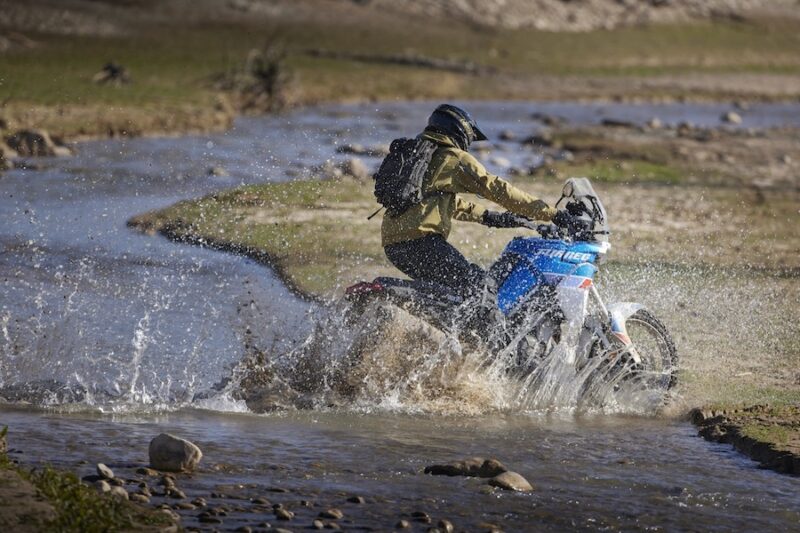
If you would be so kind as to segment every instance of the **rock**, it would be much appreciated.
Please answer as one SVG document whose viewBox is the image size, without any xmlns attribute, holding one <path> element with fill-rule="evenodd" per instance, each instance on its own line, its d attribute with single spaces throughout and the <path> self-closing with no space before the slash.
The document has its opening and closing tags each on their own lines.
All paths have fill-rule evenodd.
<svg viewBox="0 0 800 533">
<path fill-rule="evenodd" d="M 490 158 L 490 161 L 492 164 L 505 169 L 511 166 L 511 162 L 506 158 L 497 156 Z"/>
<path fill-rule="evenodd" d="M 619 128 L 635 128 L 636 126 L 633 122 L 619 119 L 609 118 L 605 118 L 601 120 L 601 125 L 606 127 Z"/>
<path fill-rule="evenodd" d="M 426 523 L 430 523 L 431 521 L 429 514 L 423 511 L 414 511 L 416 512 L 412 512 L 411 517 L 416 521 Z"/>
<path fill-rule="evenodd" d="M 713 416 L 710 410 L 708 410 L 697 408 L 690 410 L 689 417 L 691 421 L 694 425 L 701 425 L 707 420 L 713 417 Z"/>
<path fill-rule="evenodd" d="M 726 442 L 727 433 L 725 429 L 718 424 L 709 424 L 701 429 L 699 432 L 700 435 L 706 439 L 715 442 Z"/>
<path fill-rule="evenodd" d="M 336 508 L 330 508 L 319 513 L 320 518 L 332 519 L 336 520 L 344 518 L 344 513 L 340 510 Z"/>
<path fill-rule="evenodd" d="M 157 470 L 170 471 L 192 471 L 197 465 L 202 457 L 202 452 L 196 445 L 188 441 L 166 433 L 162 433 L 156 437 L 150 442 L 149 449 L 150 465 Z"/>
<path fill-rule="evenodd" d="M 784 154 L 779 158 L 780 162 L 786 165 L 787 165 L 791 164 L 793 160 L 789 154 Z"/>
<path fill-rule="evenodd" d="M 163 475 L 159 480 L 158 484 L 165 487 L 166 488 L 171 488 L 175 486 L 175 480 L 174 476 L 167 474 L 168 475 Z"/>
<path fill-rule="evenodd" d="M 547 147 L 555 147 L 558 143 L 554 139 L 552 133 L 548 131 L 542 131 L 537 134 L 532 135 L 525 138 L 521 140 L 521 144 L 528 144 L 536 146 Z"/>
<path fill-rule="evenodd" d="M 111 491 L 111 485 L 106 481 L 101 479 L 94 482 L 94 487 L 101 493 L 107 493 Z"/>
<path fill-rule="evenodd" d="M 545 113 L 540 112 L 536 112 L 531 115 L 531 118 L 540 122 L 548 126 L 555 126 L 560 125 L 566 121 L 561 117 L 559 117 Z"/>
<path fill-rule="evenodd" d="M 20 130 L 6 138 L 7 145 L 20 156 L 26 157 L 31 156 L 62 156 L 71 155 L 71 151 L 66 147 L 55 142 L 45 130 L 40 130 L 33 129 L 29 130 Z"/>
<path fill-rule="evenodd" d="M 110 488 L 109 494 L 113 496 L 121 499 L 128 500 L 129 498 L 128 492 L 122 487 L 118 486 L 114 486 Z"/>
<path fill-rule="evenodd" d="M 242 533 L 252 533 L 252 528 L 251 528 L 248 526 L 241 526 L 234 530 L 234 531 Z"/>
<path fill-rule="evenodd" d="M 129 83 L 131 80 L 127 68 L 113 61 L 107 63 L 93 76 L 92 81 L 98 84 L 113 84 L 117 86 Z"/>
<path fill-rule="evenodd" d="M 733 111 L 728 111 L 721 116 L 720 121 L 731 124 L 742 124 L 742 117 L 737 113 Z"/>
<path fill-rule="evenodd" d="M 2 141 L 0 141 L 0 170 L 9 170 L 14 168 L 14 164 L 12 160 L 18 157 L 19 154 Z"/>
<path fill-rule="evenodd" d="M 294 519 L 294 513 L 286 509 L 280 508 L 274 511 L 275 517 L 279 520 L 284 520 L 286 521 Z"/>
<path fill-rule="evenodd" d="M 315 519 L 312 523 L 312 527 L 315 529 L 324 529 L 325 525 L 324 524 L 321 520 L 317 519 Z"/>
<path fill-rule="evenodd" d="M 398 529 L 407 529 L 411 527 L 411 525 L 409 521 L 405 520 L 399 520 L 394 526 Z"/>
<path fill-rule="evenodd" d="M 389 154 L 390 148 L 388 144 L 382 144 L 369 147 L 359 144 L 343 144 L 345 145 L 338 146 L 336 150 L 337 153 L 367 156 L 383 157 Z"/>
<path fill-rule="evenodd" d="M 207 503 L 205 499 L 201 497 L 199 497 L 192 500 L 191 503 L 199 507 L 204 507 L 208 504 Z"/>
<path fill-rule="evenodd" d="M 360 144 L 344 144 L 336 148 L 336 152 L 339 153 L 359 155 L 364 155 L 368 152 L 365 146 Z"/>
<path fill-rule="evenodd" d="M 348 176 L 360 181 L 365 181 L 370 177 L 370 173 L 369 169 L 363 161 L 357 158 L 351 158 L 338 165 L 338 167 L 344 176 Z"/>
<path fill-rule="evenodd" d="M 177 488 L 173 487 L 172 487 L 168 489 L 167 488 L 166 492 L 168 496 L 174 499 L 184 499 L 186 498 L 186 494 L 181 490 Z"/>
<path fill-rule="evenodd" d="M 454 529 L 454 525 L 448 520 L 444 519 L 439 521 L 437 525 L 438 529 L 444 532 L 445 533 L 453 533 Z"/>
<path fill-rule="evenodd" d="M 228 172 L 225 168 L 218 166 L 212 166 L 207 169 L 207 176 L 225 177 L 230 176 Z"/>
<path fill-rule="evenodd" d="M 102 478 L 108 480 L 115 478 L 114 472 L 108 467 L 102 463 L 97 463 L 96 468 L 97 474 Z"/>
<path fill-rule="evenodd" d="M 150 502 L 150 498 L 147 496 L 143 494 L 139 493 L 133 493 L 129 494 L 129 499 L 135 503 L 146 504 Z"/>
<path fill-rule="evenodd" d="M 516 140 L 517 136 L 513 131 L 509 130 L 503 130 L 499 135 L 499 139 L 506 141 L 511 141 Z"/>
<path fill-rule="evenodd" d="M 347 499 L 347 502 L 359 504 L 363 504 L 367 502 L 366 501 L 363 497 L 359 496 L 352 496 Z"/>
<path fill-rule="evenodd" d="M 493 477 L 508 470 L 500 461 L 493 459 L 484 459 L 480 457 L 474 457 L 465 460 L 441 465 L 432 465 L 425 468 L 423 473 L 434 475 L 460 476 L 477 477 Z"/>
<path fill-rule="evenodd" d="M 180 503 L 176 503 L 173 507 L 174 509 L 183 510 L 194 510 L 198 507 L 193 504 L 188 502 L 178 502 Z"/>
<path fill-rule="evenodd" d="M 664 126 L 663 125 L 662 121 L 658 118 L 656 117 L 652 117 L 646 124 L 649 128 L 654 129 L 660 129 Z"/>
<path fill-rule="evenodd" d="M 481 465 L 478 472 L 478 477 L 494 477 L 503 473 L 509 470 L 501 462 L 496 459 L 491 458 L 484 461 Z"/>
<path fill-rule="evenodd" d="M 150 468 L 144 467 L 140 467 L 136 469 L 136 473 L 140 475 L 148 476 L 149 477 L 153 477 L 159 475 L 159 473 L 155 470 Z"/>
<path fill-rule="evenodd" d="M 533 490 L 533 488 L 525 478 L 516 472 L 506 471 L 490 479 L 489 484 L 492 486 L 507 490 L 523 492 L 528 492 Z"/>
<path fill-rule="evenodd" d="M 261 497 L 256 497 L 251 500 L 253 504 L 266 505 L 270 505 L 271 503 L 267 498 Z"/>
<path fill-rule="evenodd" d="M 222 524 L 224 521 L 220 518 L 209 514 L 204 512 L 198 516 L 198 521 L 202 523 L 218 524 Z"/>
<path fill-rule="evenodd" d="M 677 132 L 679 136 L 686 136 L 695 130 L 695 127 L 693 123 L 686 121 L 681 121 L 677 126 Z"/>
</svg>

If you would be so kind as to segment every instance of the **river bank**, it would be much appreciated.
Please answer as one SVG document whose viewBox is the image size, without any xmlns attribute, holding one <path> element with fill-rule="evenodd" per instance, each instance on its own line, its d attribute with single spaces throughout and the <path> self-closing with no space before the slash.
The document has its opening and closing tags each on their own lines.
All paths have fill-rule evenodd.
<svg viewBox="0 0 800 533">
<path fill-rule="evenodd" d="M 70 471 L 54 469 L 46 465 L 34 468 L 20 466 L 19 460 L 24 452 L 18 449 L 7 449 L 7 440 L 15 441 L 14 431 L 9 437 L 5 426 L 0 435 L 0 526 L 8 531 L 21 532 L 34 532 L 47 530 L 92 532 L 125 530 L 170 532 L 178 530 L 173 517 L 128 502 L 127 491 L 122 499 L 108 492 L 99 492 L 83 483 Z"/>
<path fill-rule="evenodd" d="M 144 9 L 135 2 L 112 7 L 90 4 L 65 8 L 65 25 L 53 25 L 53 13 L 46 1 L 10 7 L 0 22 L 4 46 L 0 51 L 0 127 L 4 137 L 20 129 L 43 129 L 66 142 L 112 136 L 169 135 L 226 130 L 235 115 L 271 112 L 282 107 L 337 102 L 450 99 L 613 101 L 641 102 L 796 101 L 800 98 L 799 19 L 767 12 L 726 19 L 624 24 L 609 29 L 562 33 L 532 29 L 482 28 L 463 20 L 447 21 L 413 11 L 397 13 L 331 1 L 319 6 L 305 2 L 281 3 L 271 10 L 244 12 L 207 4 L 195 6 L 193 16 L 179 22 L 171 13 L 181 7 L 166 3 L 158 9 Z M 117 24 L 121 16 L 127 21 L 124 29 Z"/>
</svg>

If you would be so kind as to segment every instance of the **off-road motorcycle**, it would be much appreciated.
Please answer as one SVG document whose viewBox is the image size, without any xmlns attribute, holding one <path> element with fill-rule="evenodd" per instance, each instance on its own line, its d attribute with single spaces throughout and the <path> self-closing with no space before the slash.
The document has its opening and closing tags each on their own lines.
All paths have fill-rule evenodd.
<svg viewBox="0 0 800 533">
<path fill-rule="evenodd" d="M 598 380 L 610 383 L 636 380 L 649 389 L 667 391 L 675 385 L 678 356 L 674 343 L 665 325 L 641 304 L 629 302 L 604 303 L 593 281 L 599 266 L 603 264 L 610 249 L 606 211 L 587 178 L 571 178 L 565 182 L 557 207 L 563 200 L 575 223 L 567 227 L 535 223 L 523 217 L 516 217 L 517 226 L 536 231 L 540 236 L 514 237 L 489 270 L 485 286 L 478 296 L 466 297 L 446 287 L 433 283 L 385 277 L 355 284 L 345 291 L 352 316 L 358 316 L 372 303 L 386 303 L 400 307 L 441 330 L 462 337 L 476 337 L 487 346 L 495 361 L 505 361 L 505 370 L 523 377 L 530 374 L 557 346 L 570 347 L 559 352 L 578 373 L 590 365 L 592 374 L 586 381 L 587 385 Z"/>
</svg>

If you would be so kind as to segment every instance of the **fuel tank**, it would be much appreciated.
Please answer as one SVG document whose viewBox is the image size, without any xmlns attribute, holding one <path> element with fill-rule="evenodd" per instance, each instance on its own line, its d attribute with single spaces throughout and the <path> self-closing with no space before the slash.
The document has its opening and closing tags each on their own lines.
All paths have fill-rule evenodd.
<svg viewBox="0 0 800 533">
<path fill-rule="evenodd" d="M 498 288 L 497 303 L 499 309 L 505 314 L 512 312 L 516 306 L 525 300 L 540 284 L 588 288 L 599 264 L 603 262 L 610 245 L 606 242 L 570 242 L 530 237 L 519 237 L 512 240 L 505 249 L 500 258 L 492 269 L 495 273 Z"/>
</svg>

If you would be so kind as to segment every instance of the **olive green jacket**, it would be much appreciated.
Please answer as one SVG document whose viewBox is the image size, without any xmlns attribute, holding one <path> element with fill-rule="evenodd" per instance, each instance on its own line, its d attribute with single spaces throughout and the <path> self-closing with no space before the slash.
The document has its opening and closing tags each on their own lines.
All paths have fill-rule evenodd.
<svg viewBox="0 0 800 533">
<path fill-rule="evenodd" d="M 464 200 L 458 193 L 472 193 L 483 197 L 514 213 L 536 220 L 549 221 L 557 211 L 544 202 L 518 189 L 503 179 L 488 173 L 484 167 L 474 156 L 460 149 L 446 136 L 426 131 L 419 136 L 437 143 L 439 147 L 435 152 L 423 181 L 423 200 L 395 218 L 384 214 L 382 225 L 382 242 L 383 246 L 416 239 L 432 234 L 440 234 L 446 239 L 451 232 L 451 219 L 481 223 L 486 207 Z"/>
</svg>

